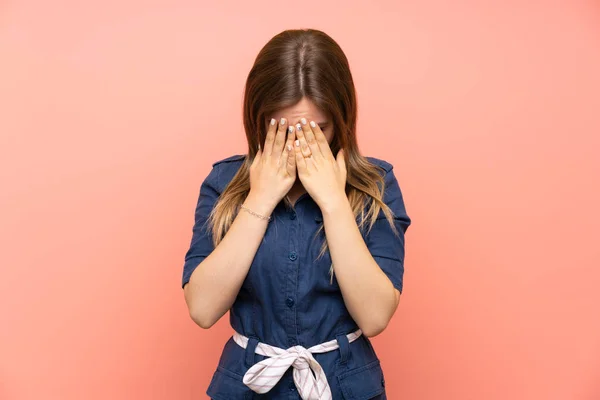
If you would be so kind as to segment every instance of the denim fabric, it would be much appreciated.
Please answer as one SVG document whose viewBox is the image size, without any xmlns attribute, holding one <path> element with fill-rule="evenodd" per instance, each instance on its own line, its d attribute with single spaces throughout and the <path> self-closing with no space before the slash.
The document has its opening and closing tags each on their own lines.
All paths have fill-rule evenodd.
<svg viewBox="0 0 600 400">
<path fill-rule="evenodd" d="M 234 330 L 258 341 L 285 349 L 295 345 L 307 347 L 338 338 L 359 328 L 346 308 L 335 274 L 331 285 L 329 273 L 331 258 L 328 250 L 320 259 L 316 260 L 325 236 L 324 231 L 315 235 L 323 220 L 321 210 L 306 192 L 297 200 L 294 209 L 289 209 L 282 200 L 274 210 L 263 239 L 230 312 L 230 324 Z M 385 381 L 379 360 L 369 339 L 362 334 L 359 339 L 335 351 L 313 355 L 326 372 L 334 399 L 385 399 Z M 383 168 L 385 187 L 383 200 L 395 214 L 394 222 L 401 236 L 395 236 L 382 211 L 369 233 L 361 232 L 368 248 L 377 263 L 396 288 L 402 292 L 404 267 L 404 234 L 411 222 L 406 212 L 402 194 L 390 162 L 367 156 L 368 161 Z M 243 384 L 242 377 L 249 367 L 267 357 L 242 348 L 229 338 L 225 344 L 219 362 L 207 391 L 208 396 L 216 400 L 241 399 L 299 399 L 292 377 L 292 367 L 268 393 L 261 395 L 255 393 Z M 185 256 L 182 281 L 184 287 L 197 265 L 215 249 L 204 223 L 218 198 L 244 161 L 245 155 L 235 155 L 213 163 L 212 169 L 201 185 L 190 246 Z"/>
</svg>

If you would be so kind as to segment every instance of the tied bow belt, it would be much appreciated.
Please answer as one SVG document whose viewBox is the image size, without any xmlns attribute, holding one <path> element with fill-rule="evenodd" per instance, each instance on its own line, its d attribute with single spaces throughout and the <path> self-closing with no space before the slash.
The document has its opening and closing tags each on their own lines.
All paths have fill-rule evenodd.
<svg viewBox="0 0 600 400">
<path fill-rule="evenodd" d="M 243 383 L 257 393 L 263 394 L 269 391 L 281 378 L 290 366 L 294 367 L 293 374 L 293 379 L 300 395 L 303 400 L 332 400 L 332 394 L 324 372 L 321 366 L 311 354 L 316 353 L 325 353 L 339 348 L 338 340 L 334 339 L 311 347 L 307 349 L 299 345 L 293 346 L 287 349 L 283 349 L 260 342 L 256 346 L 255 353 L 270 357 L 255 364 L 247 370 L 243 378 Z M 233 338 L 236 343 L 245 349 L 248 343 L 249 338 L 234 331 Z M 359 329 L 346 335 L 348 342 L 354 342 L 363 332 Z"/>
</svg>

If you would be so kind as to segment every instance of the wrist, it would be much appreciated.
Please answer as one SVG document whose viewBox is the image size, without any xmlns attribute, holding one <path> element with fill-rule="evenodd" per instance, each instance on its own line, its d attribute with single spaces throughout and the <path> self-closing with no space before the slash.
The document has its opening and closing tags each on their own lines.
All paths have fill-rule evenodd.
<svg viewBox="0 0 600 400">
<path fill-rule="evenodd" d="M 254 193 L 250 192 L 242 204 L 250 209 L 255 212 L 264 216 L 270 216 L 275 208 L 276 204 L 274 206 L 272 201 L 267 201 L 262 198 L 258 196 Z"/>
<path fill-rule="evenodd" d="M 321 202 L 323 203 L 318 205 L 323 215 L 323 216 L 336 213 L 345 208 L 349 208 L 350 204 L 347 198 L 344 193 L 336 197 L 330 197 L 325 201 Z"/>
</svg>

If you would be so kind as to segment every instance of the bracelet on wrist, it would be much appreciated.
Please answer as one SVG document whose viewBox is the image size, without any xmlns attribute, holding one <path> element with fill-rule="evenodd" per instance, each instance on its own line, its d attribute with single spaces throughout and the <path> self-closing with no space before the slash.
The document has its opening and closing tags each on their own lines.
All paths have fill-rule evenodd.
<svg viewBox="0 0 600 400">
<path fill-rule="evenodd" d="M 241 206 L 240 204 L 241 209 L 245 210 L 247 212 L 259 218 L 267 221 L 270 222 L 272 218 L 271 216 L 267 216 L 259 214 L 253 211 L 247 207 L 242 204 Z"/>
</svg>

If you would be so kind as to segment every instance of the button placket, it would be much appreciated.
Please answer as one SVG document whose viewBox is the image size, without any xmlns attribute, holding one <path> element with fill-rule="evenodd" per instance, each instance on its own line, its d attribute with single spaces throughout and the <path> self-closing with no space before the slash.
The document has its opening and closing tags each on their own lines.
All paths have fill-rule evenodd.
<svg viewBox="0 0 600 400">
<path fill-rule="evenodd" d="M 287 257 L 289 261 L 286 263 L 286 267 L 281 270 L 286 274 L 285 279 L 284 305 L 285 303 L 285 328 L 288 338 L 288 345 L 293 346 L 298 344 L 297 335 L 297 307 L 295 307 L 295 302 L 297 298 L 298 263 L 299 255 L 297 251 L 299 247 L 299 239 L 300 223 L 296 210 L 292 210 L 288 221 L 289 227 L 289 236 Z"/>
</svg>

